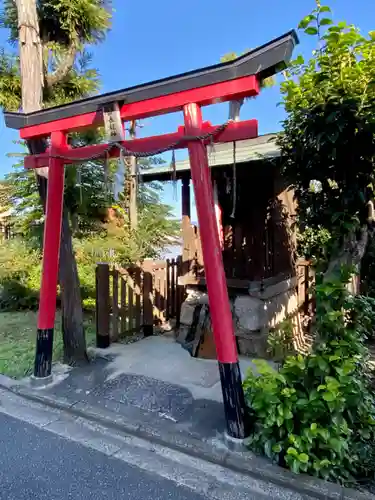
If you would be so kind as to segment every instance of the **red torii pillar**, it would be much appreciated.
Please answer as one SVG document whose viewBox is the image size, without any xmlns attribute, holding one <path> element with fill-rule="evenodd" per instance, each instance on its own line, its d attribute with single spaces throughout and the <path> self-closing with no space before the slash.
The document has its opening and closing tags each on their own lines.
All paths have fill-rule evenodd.
<svg viewBox="0 0 375 500">
<path fill-rule="evenodd" d="M 36 351 L 34 369 L 34 377 L 39 378 L 50 377 L 51 371 L 56 303 L 56 293 L 58 281 L 58 277 L 61 231 L 64 193 L 64 160 L 51 157 L 48 172 L 48 180 L 46 210 L 45 218 L 41 284 L 37 328 Z M 51 155 L 60 154 L 62 150 L 67 149 L 66 133 L 59 131 L 51 133 Z"/>
<path fill-rule="evenodd" d="M 190 141 L 188 147 L 192 178 L 194 189 L 204 264 L 211 318 L 219 368 L 228 434 L 232 437 L 241 439 L 246 436 L 246 425 L 245 404 L 232 317 L 229 300 L 216 219 L 212 185 L 206 147 L 202 142 L 194 142 Z M 184 106 L 185 131 L 188 136 L 196 136 L 201 133 L 202 125 L 202 112 L 198 105 L 193 103 Z"/>
</svg>

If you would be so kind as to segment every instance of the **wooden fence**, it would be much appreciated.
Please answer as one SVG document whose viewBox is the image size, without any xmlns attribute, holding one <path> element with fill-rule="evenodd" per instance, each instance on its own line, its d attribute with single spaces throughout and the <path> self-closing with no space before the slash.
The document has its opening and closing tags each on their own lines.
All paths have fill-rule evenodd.
<svg viewBox="0 0 375 500">
<path fill-rule="evenodd" d="M 178 325 L 181 305 L 184 298 L 184 288 L 178 285 L 178 279 L 181 274 L 181 258 L 162 261 L 146 261 L 142 264 L 123 268 L 105 263 L 98 264 L 96 270 L 96 319 L 97 341 L 98 347 L 108 347 L 111 340 L 115 341 L 122 336 L 138 332 L 143 330 L 145 336 L 152 335 L 154 325 L 161 325 L 172 318 Z"/>
<path fill-rule="evenodd" d="M 307 316 L 313 312 L 314 307 L 312 295 L 311 291 L 311 287 L 314 282 L 314 273 L 310 262 L 303 259 L 299 259 L 296 264 L 297 284 L 297 290 L 299 311 Z"/>
</svg>

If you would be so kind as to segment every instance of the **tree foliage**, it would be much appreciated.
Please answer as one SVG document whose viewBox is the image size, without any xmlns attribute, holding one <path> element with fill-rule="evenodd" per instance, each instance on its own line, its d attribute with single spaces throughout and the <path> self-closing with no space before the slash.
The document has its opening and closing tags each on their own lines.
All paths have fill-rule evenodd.
<svg viewBox="0 0 375 500">
<path fill-rule="evenodd" d="M 117 201 L 113 199 L 113 179 L 117 166 L 115 161 L 110 162 L 108 176 L 105 175 L 102 161 L 91 161 L 78 166 L 73 165 L 66 168 L 64 201 L 70 216 L 73 235 L 76 239 L 94 238 L 97 246 L 102 248 L 102 259 L 109 258 L 105 248 L 116 249 L 116 261 L 120 264 L 159 256 L 161 251 L 178 235 L 179 225 L 173 214 L 171 207 L 162 202 L 163 187 L 160 183 L 140 184 L 138 196 L 139 224 L 138 230 L 131 234 L 129 223 L 127 201 L 123 193 Z M 24 170 L 22 158 L 6 176 L 4 183 L 7 187 L 8 200 L 14 211 L 13 220 L 16 230 L 24 235 L 33 245 L 40 246 L 41 242 L 44 218 L 43 211 L 36 189 L 34 172 Z M 89 136 L 75 138 L 75 145 L 86 144 L 93 140 L 100 141 L 101 137 L 97 134 Z M 141 169 L 151 168 L 162 161 L 157 158 L 141 159 Z M 112 214 L 108 218 L 108 211 Z"/>
<path fill-rule="evenodd" d="M 37 10 L 39 21 L 39 27 L 41 38 L 43 45 L 53 44 L 58 43 L 60 46 L 68 48 L 73 43 L 77 49 L 85 44 L 92 44 L 100 42 L 104 40 L 106 33 L 110 26 L 110 16 L 111 4 L 109 0 L 37 0 Z M 0 27 L 9 29 L 9 42 L 16 44 L 18 40 L 17 9 L 15 0 L 3 0 L 3 10 L 0 20 Z"/>
<path fill-rule="evenodd" d="M 100 83 L 98 77 L 97 71 L 91 67 L 92 57 L 86 46 L 102 41 L 110 26 L 110 3 L 99 0 L 62 0 L 49 2 L 41 1 L 37 2 L 43 57 L 44 80 L 43 95 L 43 103 L 46 107 L 65 103 L 79 98 L 88 96 L 98 91 Z M 0 105 L 5 109 L 15 111 L 20 110 L 21 100 L 21 86 L 18 55 L 3 48 L 0 53 Z M 12 0 L 4 0 L 0 18 L 0 27 L 9 29 L 9 42 L 14 45 L 18 40 L 18 23 L 16 2 Z"/>
<path fill-rule="evenodd" d="M 302 20 L 299 27 L 306 35 L 316 37 L 317 45 L 310 60 L 306 61 L 300 56 L 291 64 L 281 89 L 287 117 L 283 123 L 285 129 L 278 139 L 284 176 L 288 178 L 296 196 L 300 247 L 305 255 L 314 258 L 317 272 L 315 288 L 312 292 L 316 303 L 316 312 L 311 331 L 314 341 L 309 354 L 285 357 L 278 372 L 264 363 L 259 366 L 261 377 L 248 374 L 244 384 L 247 402 L 254 422 L 253 433 L 249 441 L 250 447 L 296 472 L 303 472 L 351 485 L 358 480 L 374 479 L 375 419 L 375 404 L 365 341 L 375 326 L 375 305 L 373 299 L 349 293 L 348 284 L 360 264 L 368 244 L 372 237 L 373 215 L 375 140 L 375 32 L 363 36 L 357 28 L 344 22 L 332 23 L 329 6 L 322 6 L 318 0 L 316 9 Z"/>
<path fill-rule="evenodd" d="M 45 82 L 43 100 L 44 106 L 58 105 L 91 95 L 99 90 L 100 83 L 97 72 L 92 66 L 92 57 L 86 46 L 90 44 L 101 42 L 110 26 L 111 2 L 102 0 L 55 0 L 50 2 L 42 1 L 37 2 L 41 39 L 43 47 L 45 76 Z M 78 166 L 73 165 L 66 168 L 65 183 L 65 204 L 69 212 L 75 236 L 83 237 L 99 231 L 103 233 L 107 210 L 114 202 L 111 190 L 112 186 L 112 177 L 116 168 L 115 162 L 110 162 L 108 180 L 101 161 L 90 161 Z M 21 160 L 7 177 L 7 181 L 11 186 L 11 199 L 16 211 L 16 223 L 23 234 L 40 238 L 43 220 L 43 211 L 38 197 L 34 174 L 24 170 Z M 167 234 L 176 230 L 175 224 L 170 221 L 171 209 L 160 202 L 160 191 L 143 187 L 140 191 L 140 210 L 144 212 L 141 218 L 144 222 L 141 231 L 146 235 L 153 234 L 153 238 L 145 238 L 147 248 L 153 253 L 150 246 L 151 239 L 155 249 L 160 248 Z M 0 105 L 7 110 L 19 110 L 21 103 L 21 89 L 18 56 L 4 50 L 0 53 Z M 16 43 L 18 38 L 17 9 L 14 0 L 5 0 L 0 18 L 0 26 L 9 30 L 11 43 Z M 73 148 L 104 141 L 103 130 L 70 135 L 69 142 Z M 139 235 L 138 242 L 143 241 Z"/>
<path fill-rule="evenodd" d="M 283 123 L 284 131 L 277 140 L 281 149 L 284 173 L 293 185 L 298 204 L 298 217 L 301 228 L 319 231 L 323 228 L 331 234 L 327 247 L 326 264 L 342 252 L 355 253 L 365 230 L 369 215 L 368 204 L 374 196 L 375 123 L 375 31 L 363 36 L 355 26 L 342 22 L 333 25 L 328 6 L 318 4 L 317 8 L 300 22 L 300 27 L 307 34 L 316 38 L 317 46 L 311 59 L 306 63 L 300 55 L 286 72 L 287 79 L 281 86 L 284 107 L 288 115 Z"/>
</svg>

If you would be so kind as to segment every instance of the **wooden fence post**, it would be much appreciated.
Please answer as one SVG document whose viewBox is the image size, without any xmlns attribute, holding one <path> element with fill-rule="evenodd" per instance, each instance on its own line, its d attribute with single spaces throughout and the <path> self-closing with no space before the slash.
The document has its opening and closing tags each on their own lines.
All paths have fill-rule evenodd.
<svg viewBox="0 0 375 500">
<path fill-rule="evenodd" d="M 121 279 L 120 277 L 121 285 L 120 291 L 121 297 L 121 313 L 120 311 L 121 317 L 121 326 L 120 333 L 124 335 L 127 330 L 127 317 L 126 302 L 126 298 L 127 284 L 123 275 L 121 273 Z"/>
<path fill-rule="evenodd" d="M 115 267 L 112 272 L 113 281 L 112 286 L 112 339 L 114 342 L 118 341 L 119 333 L 119 317 L 120 313 L 119 308 L 119 272 Z"/>
<path fill-rule="evenodd" d="M 184 293 L 185 287 L 179 284 L 179 277 L 184 275 L 183 274 L 183 260 L 182 256 L 178 256 L 176 260 L 176 293 L 177 297 L 176 312 L 176 327 L 179 328 L 180 326 L 180 319 L 181 309 L 182 303 L 184 299 Z"/>
<path fill-rule="evenodd" d="M 141 313 L 142 315 L 141 308 L 141 268 L 137 266 L 134 276 L 135 294 L 135 327 L 137 334 L 140 330 L 141 326 Z"/>
<path fill-rule="evenodd" d="M 166 307 L 165 320 L 167 321 L 170 319 L 171 315 L 171 280 L 170 282 L 171 274 L 171 266 L 170 261 L 168 258 L 166 261 L 166 287 L 165 285 L 166 291 L 165 290 L 166 298 Z"/>
<path fill-rule="evenodd" d="M 96 269 L 96 346 L 99 348 L 107 348 L 110 344 L 110 294 L 109 265 L 105 263 L 98 263 Z"/>
<path fill-rule="evenodd" d="M 153 334 L 153 302 L 152 298 L 153 294 L 153 286 L 152 265 L 144 262 L 143 267 L 143 332 L 145 337 L 152 336 Z"/>
</svg>

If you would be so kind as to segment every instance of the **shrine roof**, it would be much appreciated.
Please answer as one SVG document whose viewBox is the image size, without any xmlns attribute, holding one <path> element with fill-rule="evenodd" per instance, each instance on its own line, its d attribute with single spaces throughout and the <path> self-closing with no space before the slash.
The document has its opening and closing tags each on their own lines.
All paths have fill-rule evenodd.
<svg viewBox="0 0 375 500">
<path fill-rule="evenodd" d="M 262 78 L 269 77 L 285 68 L 291 57 L 294 47 L 299 42 L 295 31 L 291 31 L 233 60 L 166 78 L 112 92 L 75 101 L 71 103 L 45 109 L 31 113 L 4 112 L 6 126 L 18 130 L 23 128 L 99 111 L 105 106 L 116 102 L 121 105 L 134 103 L 148 99 L 161 97 L 192 89 L 198 88 L 233 80 L 252 75 L 258 75 Z"/>
<path fill-rule="evenodd" d="M 275 142 L 277 134 L 266 134 L 253 139 L 236 141 L 236 164 L 269 160 L 280 157 L 280 153 L 279 149 Z M 215 144 L 213 151 L 211 146 L 207 147 L 209 163 L 209 167 L 213 168 L 220 167 L 225 167 L 233 164 L 233 143 Z M 172 180 L 172 174 L 171 165 L 168 163 L 142 172 L 142 178 L 144 182 L 161 181 L 168 181 Z M 180 161 L 176 161 L 176 170 L 177 180 L 190 175 L 190 164 L 188 159 Z"/>
</svg>

